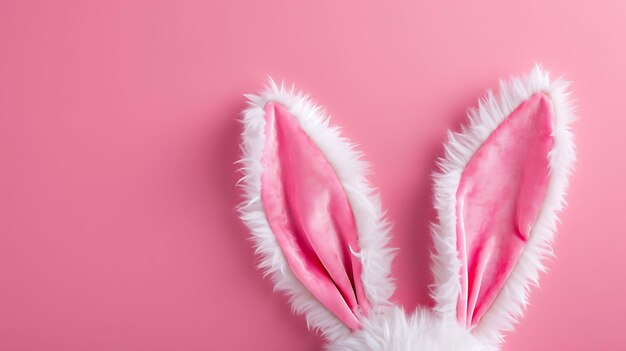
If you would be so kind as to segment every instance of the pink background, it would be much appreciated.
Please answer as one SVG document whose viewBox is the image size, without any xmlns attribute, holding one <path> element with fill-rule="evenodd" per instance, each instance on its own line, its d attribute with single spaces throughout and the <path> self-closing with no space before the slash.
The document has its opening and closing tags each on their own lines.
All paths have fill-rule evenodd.
<svg viewBox="0 0 626 351">
<path fill-rule="evenodd" d="M 242 94 L 260 89 L 267 75 L 297 83 L 330 111 L 347 136 L 360 143 L 373 167 L 372 182 L 381 189 L 383 202 L 395 227 L 394 245 L 400 248 L 393 270 L 399 284 L 395 299 L 409 309 L 431 302 L 427 294 L 429 237 L 427 224 L 434 219 L 430 176 L 449 127 L 458 129 L 467 111 L 488 88 L 495 88 L 499 77 L 527 72 L 535 61 L 572 80 L 581 118 L 575 125 L 580 157 L 555 248 L 558 258 L 549 263 L 551 274 L 542 276 L 542 290 L 534 290 L 524 322 L 510 335 L 505 350 L 624 350 L 626 346 L 626 293 L 624 216 L 626 149 L 626 1 L 485 1 L 448 5 L 419 2 L 296 2 L 120 1 L 3 1 L 0 5 L 0 350 L 320 350 L 321 339 L 307 331 L 302 317 L 293 317 L 283 297 L 273 295 L 271 284 L 255 270 L 252 246 L 233 209 L 239 198 L 234 188 L 239 128 L 236 118 L 245 105 Z"/>
</svg>

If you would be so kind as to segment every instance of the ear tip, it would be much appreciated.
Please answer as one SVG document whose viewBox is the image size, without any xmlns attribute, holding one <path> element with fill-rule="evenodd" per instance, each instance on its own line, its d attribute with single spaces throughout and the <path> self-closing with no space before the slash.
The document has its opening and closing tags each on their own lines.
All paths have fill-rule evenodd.
<svg viewBox="0 0 626 351">
<path fill-rule="evenodd" d="M 275 81 L 272 76 L 268 74 L 266 77 L 267 83 L 268 85 L 273 86 L 271 85 L 276 85 Z"/>
<path fill-rule="evenodd" d="M 266 87 L 265 92 L 267 94 L 274 94 L 272 95 L 280 94 L 284 89 L 284 83 L 282 80 L 280 86 L 279 86 L 274 78 L 268 74 L 266 79 L 267 79 Z"/>
<path fill-rule="evenodd" d="M 542 76 L 548 76 L 549 74 L 549 70 L 545 68 L 545 67 L 542 63 L 538 62 L 535 62 L 530 72 L 532 74 L 534 74 Z"/>
<path fill-rule="evenodd" d="M 539 62 L 540 61 L 535 61 L 533 65 L 533 69 L 536 70 L 542 71 L 545 70 L 543 63 Z"/>
</svg>

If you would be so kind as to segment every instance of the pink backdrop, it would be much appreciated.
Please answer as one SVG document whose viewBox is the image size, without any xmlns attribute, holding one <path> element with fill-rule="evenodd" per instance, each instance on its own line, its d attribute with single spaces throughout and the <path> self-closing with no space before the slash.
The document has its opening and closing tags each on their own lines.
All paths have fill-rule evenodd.
<svg viewBox="0 0 626 351">
<path fill-rule="evenodd" d="M 581 118 L 575 125 L 580 157 L 555 248 L 558 258 L 549 263 L 551 274 L 542 276 L 542 290 L 534 290 L 524 322 L 510 335 L 505 350 L 625 350 L 626 278 L 624 271 L 624 208 L 626 169 L 626 87 L 626 1 L 505 2 L 501 1 L 462 2 L 452 5 L 415 2 L 296 2 L 120 1 L 5 1 L 0 2 L 0 350 L 320 350 L 321 338 L 307 332 L 303 318 L 292 316 L 283 296 L 273 296 L 271 284 L 255 270 L 252 246 L 233 209 L 239 198 L 234 188 L 239 128 L 236 118 L 245 105 L 242 93 L 258 91 L 268 74 L 298 84 L 329 110 L 348 136 L 359 143 L 373 166 L 372 182 L 381 189 L 383 202 L 395 227 L 394 245 L 400 248 L 393 270 L 399 284 L 395 299 L 411 310 L 418 304 L 428 304 L 428 223 L 433 220 L 430 177 L 447 131 L 465 121 L 465 113 L 488 88 L 495 88 L 499 77 L 527 72 L 535 60 L 572 80 Z"/>
</svg>

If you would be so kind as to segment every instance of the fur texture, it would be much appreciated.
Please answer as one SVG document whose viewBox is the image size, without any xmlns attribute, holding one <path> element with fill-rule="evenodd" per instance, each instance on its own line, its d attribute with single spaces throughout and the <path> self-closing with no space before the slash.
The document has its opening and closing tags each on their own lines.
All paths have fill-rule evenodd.
<svg viewBox="0 0 626 351">
<path fill-rule="evenodd" d="M 271 276 L 277 290 L 285 292 L 289 297 L 293 311 L 305 315 L 309 326 L 319 329 L 328 340 L 336 340 L 349 334 L 348 329 L 331 313 L 324 308 L 302 285 L 295 277 L 290 270 L 267 220 L 260 196 L 260 177 L 262 170 L 261 157 L 265 141 L 264 130 L 265 122 L 263 108 L 267 102 L 274 101 L 283 105 L 295 116 L 303 129 L 326 157 L 336 173 L 345 190 L 354 214 L 359 235 L 360 250 L 358 254 L 363 266 L 362 280 L 367 297 L 373 308 L 389 304 L 389 300 L 394 290 L 394 285 L 390 277 L 393 250 L 388 247 L 389 237 L 389 225 L 385 219 L 378 199 L 365 177 L 368 165 L 360 158 L 362 154 L 355 150 L 355 146 L 346 139 L 340 136 L 339 128 L 330 126 L 329 119 L 320 107 L 313 104 L 308 97 L 299 92 L 275 84 L 270 78 L 267 88 L 259 95 L 245 95 L 249 100 L 249 108 L 243 112 L 242 158 L 240 161 L 244 175 L 240 182 L 244 186 L 245 198 L 239 209 L 241 218 L 251 230 L 257 252 L 261 258 L 259 266 L 267 275 Z"/>
<path fill-rule="evenodd" d="M 435 189 L 435 206 L 438 213 L 438 223 L 432 225 L 435 249 L 432 255 L 432 268 L 435 279 L 432 294 L 435 300 L 435 310 L 419 309 L 410 315 L 388 302 L 395 288 L 389 275 L 394 250 L 389 248 L 389 225 L 385 220 L 377 197 L 365 178 L 367 167 L 352 144 L 340 136 L 338 128 L 329 126 L 329 119 L 305 95 L 278 86 L 270 79 L 268 87 L 259 95 L 248 95 L 249 107 L 243 112 L 242 157 L 240 161 L 244 175 L 240 183 L 244 187 L 245 199 L 239 209 L 241 218 L 250 229 L 260 260 L 259 266 L 274 282 L 276 289 L 287 294 L 295 312 L 305 315 L 309 326 L 319 329 L 329 342 L 327 349 L 333 351 L 497 351 L 502 340 L 501 332 L 512 328 L 527 303 L 529 285 L 537 284 L 539 271 L 544 270 L 543 259 L 552 254 L 550 245 L 556 228 L 558 212 L 563 208 L 567 179 L 576 157 L 570 124 L 573 119 L 573 110 L 567 90 L 568 83 L 561 80 L 551 81 L 547 73 L 537 65 L 526 78 L 501 83 L 501 93 L 497 98 L 490 92 L 469 115 L 470 123 L 459 133 L 450 133 L 445 148 L 445 156 L 439 161 L 441 172 L 434 175 Z M 460 264 L 456 248 L 455 195 L 464 169 L 478 148 L 505 118 L 523 101 L 537 92 L 544 92 L 551 100 L 555 111 L 554 145 L 549 155 L 550 175 L 544 203 L 523 253 L 491 308 L 473 330 L 467 330 L 456 322 L 456 308 L 460 286 Z M 262 171 L 261 157 L 265 143 L 264 105 L 270 101 L 280 103 L 293 114 L 302 128 L 329 161 L 345 191 L 353 211 L 359 235 L 360 252 L 355 254 L 363 264 L 362 282 L 371 307 L 370 315 L 362 321 L 362 329 L 352 332 L 308 292 L 292 273 L 269 225 L 261 198 L 260 179 Z"/>
<path fill-rule="evenodd" d="M 470 123 L 458 133 L 450 132 L 445 147 L 445 155 L 439 162 L 441 171 L 434 175 L 435 206 L 438 214 L 438 223 L 432 225 L 435 249 L 432 259 L 432 268 L 435 279 L 432 294 L 436 302 L 435 310 L 447 319 L 455 319 L 460 286 L 459 281 L 460 264 L 456 248 L 456 193 L 465 166 L 480 146 L 506 117 L 523 101 L 538 92 L 546 93 L 551 100 L 555 111 L 554 146 L 549 156 L 550 176 L 545 200 L 526 247 L 505 285 L 492 306 L 472 332 L 476 336 L 490 343 L 502 342 L 502 331 L 512 330 L 514 324 L 521 315 L 527 303 L 530 285 L 538 285 L 538 272 L 545 270 L 543 263 L 546 256 L 552 255 L 551 245 L 558 221 L 557 214 L 565 205 L 564 196 L 568 183 L 568 178 L 575 160 L 575 150 L 570 125 L 574 118 L 573 109 L 567 90 L 569 83 L 559 79 L 551 81 L 547 72 L 536 65 L 529 75 L 521 79 L 516 78 L 500 83 L 500 92 L 498 97 L 489 91 L 486 98 L 480 101 L 477 109 L 469 112 Z"/>
<path fill-rule="evenodd" d="M 363 329 L 339 340 L 335 343 L 330 345 L 328 349 L 332 351 L 460 351 L 496 351 L 495 347 L 482 343 L 455 322 L 451 322 L 443 319 L 427 309 L 418 308 L 410 317 L 400 307 L 391 307 L 378 312 L 365 321 Z"/>
</svg>

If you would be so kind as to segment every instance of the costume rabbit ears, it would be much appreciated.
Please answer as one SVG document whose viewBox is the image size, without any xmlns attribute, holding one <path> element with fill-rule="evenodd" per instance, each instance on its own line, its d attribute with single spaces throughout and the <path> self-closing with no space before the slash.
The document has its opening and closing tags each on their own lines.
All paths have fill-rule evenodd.
<svg viewBox="0 0 626 351">
<path fill-rule="evenodd" d="M 323 111 L 305 96 L 271 83 L 261 95 L 249 95 L 249 108 L 244 111 L 242 143 L 245 202 L 240 207 L 241 218 L 250 229 L 261 258 L 260 266 L 272 279 L 277 290 L 287 293 L 294 311 L 305 315 L 309 325 L 321 330 L 332 345 L 361 334 L 361 348 L 399 350 L 409 341 L 391 339 L 412 339 L 413 345 L 437 345 L 437 338 L 446 338 L 444 330 L 453 325 L 468 336 L 458 338 L 461 349 L 494 350 L 504 330 L 510 330 L 526 304 L 529 286 L 537 281 L 544 257 L 551 254 L 550 246 L 556 229 L 557 213 L 563 208 L 568 176 L 575 158 L 574 145 L 569 125 L 573 118 L 566 81 L 551 81 L 547 73 L 537 66 L 525 77 L 501 83 L 499 96 L 488 94 L 469 115 L 470 122 L 457 133 L 449 133 L 444 157 L 439 160 L 440 172 L 434 176 L 434 200 L 439 219 L 432 226 L 435 248 L 432 258 L 434 310 L 409 317 L 400 317 L 389 300 L 394 290 L 391 274 L 393 250 L 389 248 L 390 232 L 378 199 L 365 177 L 367 166 L 349 141 L 340 136 L 339 129 L 330 125 Z M 393 318 L 404 318 L 404 324 L 415 324 L 407 330 L 376 334 L 374 324 L 383 330 L 394 328 Z"/>
</svg>

